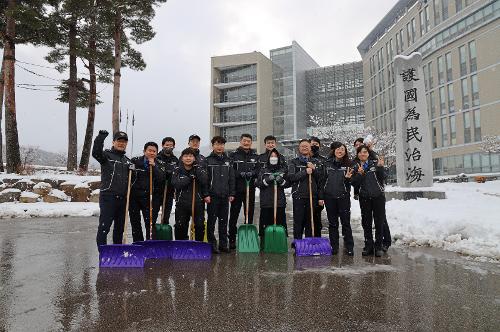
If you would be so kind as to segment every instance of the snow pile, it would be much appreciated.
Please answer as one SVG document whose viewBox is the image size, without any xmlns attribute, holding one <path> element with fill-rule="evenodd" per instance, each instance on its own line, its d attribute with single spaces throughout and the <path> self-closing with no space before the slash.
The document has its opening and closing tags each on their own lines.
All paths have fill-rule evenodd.
<svg viewBox="0 0 500 332">
<path fill-rule="evenodd" d="M 77 183 L 74 188 L 74 189 L 83 188 L 89 188 L 89 187 L 88 183 L 84 182 L 79 182 L 81 183 Z"/>
<path fill-rule="evenodd" d="M 0 191 L 3 193 L 21 193 L 21 191 L 22 190 L 13 188 L 9 188 L 7 189 L 2 190 L 4 191 Z"/>
<path fill-rule="evenodd" d="M 82 203 L 72 202 L 50 203 L 41 202 L 33 203 L 19 203 L 15 202 L 13 203 L 5 203 L 1 204 L 0 214 L 0 218 L 23 218 L 44 217 L 48 218 L 69 217 L 86 217 L 99 216 L 99 203 Z"/>
<path fill-rule="evenodd" d="M 500 181 L 491 181 L 483 184 L 471 183 L 444 183 L 435 185 L 435 190 L 446 191 L 447 199 L 443 200 L 437 200 L 421 199 L 404 201 L 400 200 L 392 200 L 387 202 L 386 207 L 387 217 L 393 238 L 399 243 L 411 246 L 432 246 L 468 255 L 486 257 L 500 260 Z M 361 220 L 359 204 L 353 203 L 352 208 L 352 220 Z"/>
<path fill-rule="evenodd" d="M 31 192 L 25 191 L 23 192 L 22 192 L 20 197 L 29 198 L 38 198 L 41 196 L 39 195 Z"/>
<path fill-rule="evenodd" d="M 44 182 L 40 182 L 35 185 L 34 185 L 33 189 L 44 189 L 51 188 L 51 185 L 48 183 Z"/>
<path fill-rule="evenodd" d="M 66 195 L 63 191 L 56 189 L 52 189 L 49 195 L 60 199 L 65 201 L 69 201 L 70 199 L 70 197 Z"/>
</svg>

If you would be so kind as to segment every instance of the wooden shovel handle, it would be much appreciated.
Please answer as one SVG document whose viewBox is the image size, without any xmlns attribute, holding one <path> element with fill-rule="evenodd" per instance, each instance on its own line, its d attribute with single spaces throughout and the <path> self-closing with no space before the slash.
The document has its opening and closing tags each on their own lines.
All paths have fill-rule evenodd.
<svg viewBox="0 0 500 332">
<path fill-rule="evenodd" d="M 314 237 L 314 219 L 313 221 L 314 216 L 312 190 L 312 176 L 310 173 L 308 178 L 309 190 L 309 194 L 310 212 L 310 219 L 311 225 L 312 237 Z"/>
<path fill-rule="evenodd" d="M 128 176 L 128 182 L 127 189 L 126 202 L 125 215 L 124 230 L 122 236 L 122 243 L 125 244 L 126 244 L 127 240 L 127 234 L 126 236 L 127 231 L 128 217 L 129 203 L 130 199 L 131 183 L 132 170 L 129 169 Z"/>
</svg>

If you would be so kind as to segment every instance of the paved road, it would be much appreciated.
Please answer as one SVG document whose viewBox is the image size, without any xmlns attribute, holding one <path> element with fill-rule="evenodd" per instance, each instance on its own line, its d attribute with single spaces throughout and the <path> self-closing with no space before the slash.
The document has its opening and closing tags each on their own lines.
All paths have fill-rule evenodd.
<svg viewBox="0 0 500 332">
<path fill-rule="evenodd" d="M 292 255 L 246 255 L 226 254 L 218 256 L 209 262 L 149 262 L 145 269 L 113 270 L 99 270 L 94 240 L 97 218 L 63 218 L 58 219 L 0 220 L 0 331 L 110 330 L 183 331 L 325 331 L 329 330 L 406 331 L 454 330 L 471 331 L 498 331 L 500 327 L 500 264 L 474 262 L 451 253 L 429 248 L 390 248 L 388 257 L 364 259 L 360 255 L 360 234 L 356 235 L 357 249 L 354 258 L 342 256 L 297 259 Z"/>
</svg>

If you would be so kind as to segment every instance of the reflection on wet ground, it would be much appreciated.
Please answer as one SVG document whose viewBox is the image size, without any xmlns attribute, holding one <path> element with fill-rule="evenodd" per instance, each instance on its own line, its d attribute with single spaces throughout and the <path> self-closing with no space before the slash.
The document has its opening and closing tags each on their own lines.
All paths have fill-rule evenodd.
<svg viewBox="0 0 500 332">
<path fill-rule="evenodd" d="M 233 331 L 272 331 L 376 330 L 394 331 L 413 330 L 497 330 L 500 325 L 500 268 L 499 264 L 475 262 L 453 254 L 430 248 L 390 248 L 388 256 L 381 258 L 362 258 L 358 249 L 354 257 L 342 256 L 296 258 L 292 255 L 245 255 L 227 254 L 215 256 L 212 261 L 149 261 L 144 269 L 98 269 L 97 254 L 94 244 L 95 218 L 72 218 L 68 219 L 7 220 L 0 221 L 0 331 L 94 330 Z"/>
</svg>

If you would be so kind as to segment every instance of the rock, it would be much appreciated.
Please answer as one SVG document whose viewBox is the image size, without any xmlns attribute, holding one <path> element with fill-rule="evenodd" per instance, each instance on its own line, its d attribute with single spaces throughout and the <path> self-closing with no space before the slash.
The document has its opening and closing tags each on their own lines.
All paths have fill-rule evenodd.
<svg viewBox="0 0 500 332">
<path fill-rule="evenodd" d="M 19 200 L 19 199 L 21 195 L 21 190 L 12 188 L 8 188 L 10 189 L 6 189 L 0 192 L 0 203 L 13 202 Z"/>
<path fill-rule="evenodd" d="M 65 193 L 66 195 L 71 196 L 72 196 L 74 187 L 75 187 L 76 183 L 70 182 L 64 182 L 59 185 L 59 189 Z"/>
<path fill-rule="evenodd" d="M 57 189 L 53 189 L 47 196 L 43 197 L 43 201 L 49 203 L 54 203 L 68 201 L 69 199 L 69 197 L 62 191 Z"/>
<path fill-rule="evenodd" d="M 71 197 L 71 201 L 74 202 L 87 202 L 91 191 L 89 187 L 88 187 L 86 183 L 82 183 L 75 186 L 72 191 Z"/>
<path fill-rule="evenodd" d="M 65 181 L 63 180 L 61 180 L 49 178 L 44 178 L 46 179 L 33 179 L 33 182 L 38 183 L 45 182 L 43 183 L 48 183 L 50 184 L 52 188 L 59 188 L 59 185 Z"/>
<path fill-rule="evenodd" d="M 38 200 L 40 196 L 37 194 L 31 192 L 25 191 L 26 192 L 22 192 L 20 197 L 19 200 L 22 203 L 36 203 Z"/>
<path fill-rule="evenodd" d="M 52 188 L 51 184 L 44 182 L 38 182 L 33 188 L 33 192 L 41 196 L 45 196 L 49 194 L 52 189 Z"/>
<path fill-rule="evenodd" d="M 96 190 L 100 188 L 101 182 L 100 180 L 93 180 L 95 181 L 90 181 L 86 183 L 89 185 L 91 191 L 92 191 Z"/>
<path fill-rule="evenodd" d="M 32 191 L 35 184 L 34 182 L 28 179 L 22 179 L 14 183 L 12 187 L 16 189 L 18 189 L 22 191 Z"/>
<path fill-rule="evenodd" d="M 15 183 L 19 181 L 21 179 L 19 178 L 5 178 L 4 177 L 3 182 L 6 184 L 10 187 Z"/>
<path fill-rule="evenodd" d="M 92 191 L 88 202 L 99 203 L 100 190 L 98 189 Z"/>
</svg>

